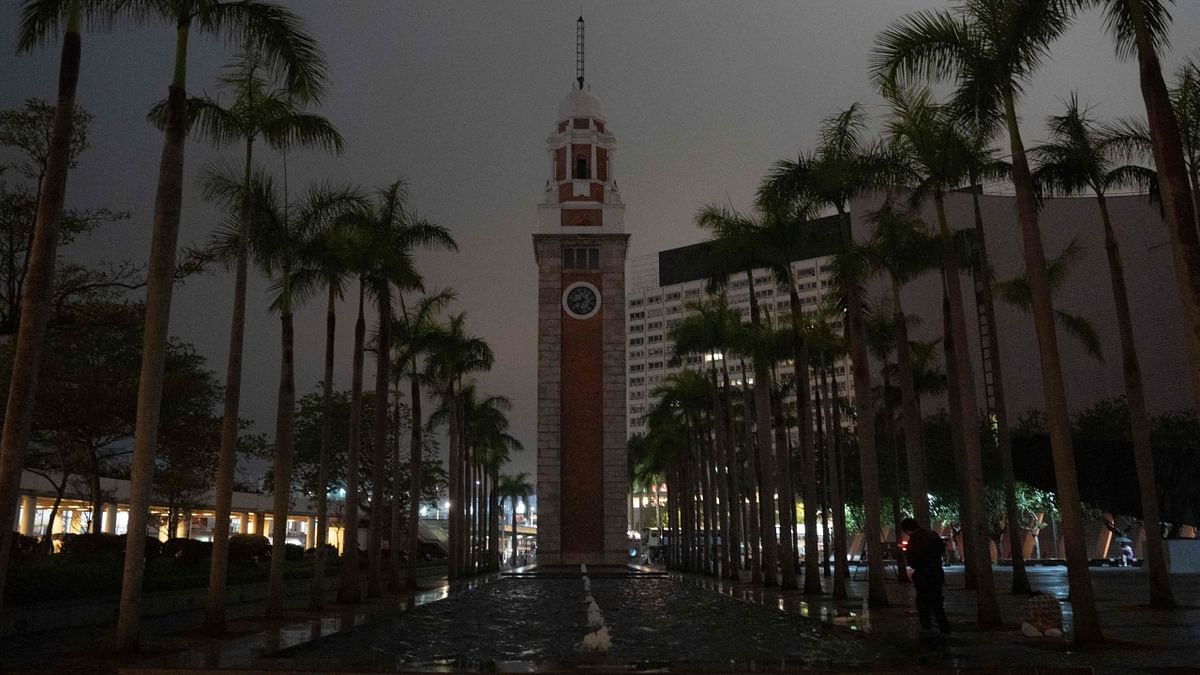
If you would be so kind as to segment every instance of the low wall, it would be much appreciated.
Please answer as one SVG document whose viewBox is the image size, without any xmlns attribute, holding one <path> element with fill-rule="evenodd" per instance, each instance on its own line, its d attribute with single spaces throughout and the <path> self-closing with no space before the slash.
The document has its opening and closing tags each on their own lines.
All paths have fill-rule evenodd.
<svg viewBox="0 0 1200 675">
<path fill-rule="evenodd" d="M 52 630 L 116 623 L 119 611 L 119 597 L 110 596 L 23 606 L 6 606 L 0 620 L 0 638 Z M 144 594 L 142 600 L 142 617 L 150 617 L 201 609 L 205 606 L 207 588 L 201 587 L 194 589 L 177 590 Z M 229 585 L 226 592 L 228 605 L 265 601 L 267 593 L 267 583 Z M 309 593 L 309 579 L 294 579 L 286 582 L 286 591 L 289 596 Z M 324 589 L 329 590 L 336 588 L 339 578 L 334 575 L 324 578 Z"/>
</svg>

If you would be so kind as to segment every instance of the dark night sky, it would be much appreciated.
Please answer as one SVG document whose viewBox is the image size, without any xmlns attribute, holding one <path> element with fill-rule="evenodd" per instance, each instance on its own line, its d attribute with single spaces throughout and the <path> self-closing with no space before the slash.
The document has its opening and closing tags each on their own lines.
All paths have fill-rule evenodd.
<svg viewBox="0 0 1200 675">
<path fill-rule="evenodd" d="M 516 459 L 516 470 L 532 471 L 535 405 L 535 270 L 529 237 L 548 164 L 543 148 L 559 101 L 569 90 L 574 72 L 574 21 L 581 8 L 588 22 L 588 78 L 621 145 L 616 165 L 634 257 L 700 239 L 691 219 L 698 206 L 717 199 L 745 207 L 771 161 L 812 144 L 819 119 L 859 99 L 883 114 L 866 74 L 872 36 L 911 10 L 944 4 L 917 0 L 831 0 L 798 2 L 412 3 L 353 0 L 297 0 L 290 3 L 305 19 L 329 56 L 330 87 L 320 112 L 336 122 L 348 142 L 343 157 L 297 152 L 288 161 L 293 192 L 318 178 L 377 187 L 403 176 L 411 185 L 411 206 L 453 229 L 463 251 L 457 255 L 422 255 L 419 262 L 431 288 L 456 287 L 473 330 L 488 339 L 498 353 L 495 371 L 480 378 L 483 389 L 512 397 L 514 433 L 531 447 Z M 68 249 L 71 259 L 145 261 L 161 136 L 143 121 L 146 109 L 166 92 L 174 32 L 164 26 L 86 34 L 79 102 L 95 115 L 90 149 L 69 181 L 68 204 L 129 210 L 134 216 Z M 1039 138 L 1043 118 L 1061 108 L 1058 99 L 1074 89 L 1104 117 L 1144 113 L 1132 64 L 1117 61 L 1096 13 L 1078 21 L 1028 89 L 1021 107 L 1028 141 Z M 223 374 L 232 279 L 219 271 L 190 281 L 176 292 L 171 333 L 197 345 L 215 371 Z M 272 429 L 278 365 L 278 324 L 267 314 L 264 282 L 252 285 L 243 414 Z M 0 107 L 14 107 L 29 96 L 53 99 L 57 48 L 16 56 L 11 48 L 0 52 Z M 200 199 L 194 175 L 202 164 L 237 152 L 190 145 L 181 242 L 201 242 L 221 215 Z M 297 379 L 301 395 L 314 389 L 320 377 L 323 330 L 320 303 L 312 303 L 297 314 Z M 196 38 L 189 67 L 190 91 L 214 93 L 214 78 L 230 53 L 222 43 Z M 1177 4 L 1167 69 L 1173 69 L 1200 36 L 1200 2 Z M 337 382 L 348 387 L 352 306 L 342 306 Z M 18 2 L 0 7 L 0 36 L 13 45 Z M 278 158 L 262 156 L 278 171 Z"/>
</svg>

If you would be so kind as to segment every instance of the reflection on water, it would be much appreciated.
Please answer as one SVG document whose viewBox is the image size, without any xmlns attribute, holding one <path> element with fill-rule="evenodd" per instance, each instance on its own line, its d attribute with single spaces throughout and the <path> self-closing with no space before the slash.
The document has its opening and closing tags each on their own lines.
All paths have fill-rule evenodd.
<svg viewBox="0 0 1200 675">
<path fill-rule="evenodd" d="M 409 610 L 447 598 L 451 590 L 446 585 L 418 592 L 397 600 L 395 604 L 368 608 L 361 606 L 343 606 L 322 616 L 274 627 L 237 639 L 205 639 L 192 648 L 179 653 L 170 658 L 171 664 L 178 667 L 226 668 L 248 664 L 259 658 L 326 637 L 349 631 L 368 622 L 372 611 Z M 467 587 L 473 587 L 479 581 L 472 581 Z"/>
</svg>

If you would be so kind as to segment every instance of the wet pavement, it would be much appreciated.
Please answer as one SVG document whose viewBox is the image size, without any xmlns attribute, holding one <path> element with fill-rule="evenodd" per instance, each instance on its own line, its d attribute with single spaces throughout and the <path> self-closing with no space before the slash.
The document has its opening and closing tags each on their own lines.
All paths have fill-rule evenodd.
<svg viewBox="0 0 1200 675">
<path fill-rule="evenodd" d="M 579 570 L 527 570 L 431 588 L 313 613 L 302 608 L 303 598 L 295 598 L 286 619 L 264 620 L 254 604 L 230 607 L 230 632 L 217 639 L 198 633 L 196 613 L 146 620 L 146 651 L 133 657 L 110 654 L 111 626 L 0 641 L 0 671 L 160 673 L 220 669 L 230 672 L 292 671 L 305 672 L 485 671 L 490 672 L 582 671 L 591 672 L 790 671 L 813 668 L 825 672 L 906 671 L 993 673 L 1024 672 L 1200 672 L 1200 575 L 1171 577 L 1180 610 L 1151 610 L 1147 604 L 1147 582 L 1141 569 L 1092 568 L 1092 577 L 1107 641 L 1105 646 L 1078 651 L 1070 646 L 1070 604 L 1064 604 L 1068 635 L 1062 639 L 1026 638 L 1018 632 L 1026 598 L 1008 594 L 1011 572 L 995 568 L 1004 628 L 981 632 L 974 623 L 974 593 L 964 590 L 961 568 L 948 568 L 946 598 L 954 634 L 934 641 L 919 633 L 910 586 L 888 582 L 891 607 L 866 609 L 863 575 L 849 583 L 850 598 L 842 601 L 692 575 L 593 569 L 586 587 Z M 1063 567 L 1032 567 L 1029 572 L 1035 588 L 1067 600 L 1066 572 Z M 604 644 L 598 651 L 584 648 L 585 639 Z"/>
<path fill-rule="evenodd" d="M 259 659 L 251 669 L 296 670 L 402 671 L 455 670 L 525 672 L 568 670 L 748 671 L 753 670 L 787 671 L 808 668 L 854 671 L 886 669 L 906 663 L 895 647 L 869 637 L 702 589 L 693 584 L 657 575 L 589 575 L 589 585 L 578 571 L 571 575 L 558 573 L 522 578 L 506 578 L 341 635 Z M 610 643 L 603 649 L 593 652 L 583 645 L 591 631 L 586 601 L 589 595 L 601 611 Z"/>
</svg>

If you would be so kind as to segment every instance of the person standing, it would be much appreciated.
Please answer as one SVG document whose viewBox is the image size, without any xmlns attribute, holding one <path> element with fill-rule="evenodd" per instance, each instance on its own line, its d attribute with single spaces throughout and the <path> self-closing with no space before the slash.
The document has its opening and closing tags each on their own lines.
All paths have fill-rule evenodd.
<svg viewBox="0 0 1200 675">
<path fill-rule="evenodd" d="M 943 555 L 946 547 L 940 536 L 924 528 L 912 517 L 902 520 L 901 529 L 909 536 L 906 557 L 908 565 L 913 571 L 912 580 L 916 595 L 916 605 L 922 630 L 932 630 L 932 620 L 936 620 L 939 630 L 944 634 L 950 632 L 949 622 L 944 609 L 943 585 L 945 581 L 943 569 Z"/>
</svg>

